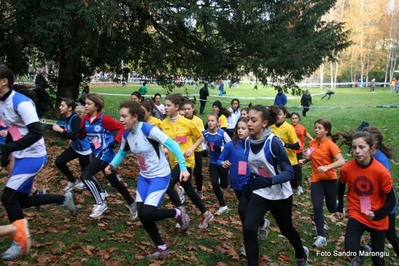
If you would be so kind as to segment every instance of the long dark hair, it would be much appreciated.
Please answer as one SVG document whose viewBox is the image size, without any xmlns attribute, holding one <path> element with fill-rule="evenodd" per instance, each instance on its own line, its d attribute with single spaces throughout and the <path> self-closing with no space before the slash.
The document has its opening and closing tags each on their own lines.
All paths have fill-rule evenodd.
<svg viewBox="0 0 399 266">
<path fill-rule="evenodd" d="M 392 159 L 394 157 L 393 154 L 392 148 L 386 146 L 384 142 L 383 141 L 384 139 L 382 133 L 378 127 L 369 126 L 362 129 L 362 132 L 367 132 L 371 134 L 373 138 L 375 143 L 375 147 L 383 153 L 388 159 Z M 332 135 L 332 138 L 334 142 L 338 142 L 338 146 L 340 147 L 344 145 L 348 146 L 349 152 L 351 151 L 352 144 L 352 140 L 357 132 L 355 131 L 340 131 L 342 132 L 337 132 Z M 339 139 L 342 138 L 342 140 Z M 339 142 L 337 141 L 340 140 Z"/>
<path fill-rule="evenodd" d="M 234 129 L 234 131 L 231 139 L 232 141 L 237 148 L 238 144 L 238 139 L 239 141 L 238 132 L 238 124 L 239 122 L 243 122 L 247 124 L 249 120 L 247 117 L 240 117 L 238 120 Z"/>
<path fill-rule="evenodd" d="M 263 120 L 268 120 L 268 127 L 271 125 L 275 124 L 277 120 L 277 115 L 279 111 L 279 107 L 275 106 L 266 107 L 262 105 L 257 104 L 259 105 L 253 105 L 250 107 L 248 112 L 252 110 L 254 110 L 258 112 L 261 112 L 261 116 Z"/>
</svg>

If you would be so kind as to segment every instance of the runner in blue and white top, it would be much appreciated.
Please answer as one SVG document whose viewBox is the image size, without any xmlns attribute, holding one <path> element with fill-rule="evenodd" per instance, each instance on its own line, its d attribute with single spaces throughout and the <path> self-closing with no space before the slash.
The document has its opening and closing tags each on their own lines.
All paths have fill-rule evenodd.
<svg viewBox="0 0 399 266">
<path fill-rule="evenodd" d="M 73 174 L 67 165 L 67 163 L 77 158 L 79 159 L 80 166 L 82 171 L 88 166 L 92 159 L 92 151 L 88 139 L 79 140 L 77 136 L 79 132 L 81 120 L 80 116 L 75 112 L 76 104 L 74 100 L 65 97 L 61 102 L 59 108 L 61 114 L 66 116 L 65 121 L 65 127 L 63 128 L 56 124 L 51 127 L 55 132 L 59 132 L 61 136 L 70 139 L 70 146 L 57 157 L 55 161 L 55 164 L 60 171 L 68 178 L 68 182 L 63 191 L 68 191 L 74 188 L 83 189 L 85 188 L 84 184 L 80 182 Z M 100 192 L 106 194 L 101 184 L 97 178 L 93 175 L 93 180 Z"/>
<path fill-rule="evenodd" d="M 22 209 L 33 206 L 37 206 L 54 203 L 63 204 L 68 207 L 74 216 L 76 213 L 76 207 L 73 199 L 73 195 L 70 191 L 64 195 L 51 195 L 45 194 L 29 196 L 36 176 L 46 163 L 47 156 L 46 149 L 44 142 L 42 128 L 37 115 L 34 102 L 25 95 L 29 95 L 33 98 L 32 91 L 26 88 L 20 93 L 11 88 L 14 81 L 14 75 L 10 69 L 5 66 L 0 66 L 0 112 L 5 126 L 9 129 L 5 144 L 0 144 L 0 153 L 2 157 L 1 163 L 2 167 L 6 167 L 9 162 L 8 157 L 11 152 L 15 159 L 14 167 L 1 196 L 1 200 L 6 210 L 11 224 L 9 225 L 0 226 L 0 236 L 11 236 L 14 241 L 10 248 L 0 255 L 4 259 L 14 259 L 22 255 L 28 255 L 30 247 L 30 236 L 28 227 L 28 223 L 24 216 Z M 23 88 L 23 86 L 16 86 L 15 88 Z"/>
<path fill-rule="evenodd" d="M 228 211 L 221 188 L 225 189 L 228 187 L 229 181 L 228 169 L 218 166 L 217 162 L 222 151 L 226 143 L 230 142 L 231 140 L 228 134 L 223 130 L 218 127 L 218 116 L 215 112 L 208 115 L 207 120 L 208 129 L 203 131 L 203 135 L 210 153 L 209 170 L 209 175 L 211 179 L 212 188 L 218 200 L 219 206 L 219 210 L 214 214 L 221 215 L 227 213 Z"/>
<path fill-rule="evenodd" d="M 163 199 L 171 177 L 171 170 L 167 159 L 162 150 L 162 144 L 174 154 L 180 169 L 180 180 L 187 180 L 190 176 L 185 163 L 185 159 L 177 143 L 170 138 L 158 128 L 143 121 L 144 119 L 144 112 L 139 102 L 131 100 L 120 103 L 120 120 L 126 130 L 123 135 L 120 149 L 105 171 L 109 173 L 120 164 L 130 151 L 135 154 L 140 171 L 137 183 L 136 201 L 137 205 L 138 215 L 145 229 L 156 246 L 155 250 L 146 258 L 155 259 L 163 258 L 168 256 L 168 250 L 160 235 L 155 222 L 167 218 L 175 218 L 181 226 L 181 231 L 184 232 L 188 229 L 189 219 L 183 206 L 173 209 L 158 209 Z"/>
<path fill-rule="evenodd" d="M 107 115 L 100 113 L 104 107 L 104 99 L 102 95 L 95 93 L 90 93 L 86 96 L 85 105 L 86 113 L 81 122 L 81 134 L 79 134 L 79 139 L 84 139 L 88 136 L 94 158 L 91 162 L 84 170 L 81 175 L 81 180 L 90 191 L 95 201 L 93 210 L 89 217 L 93 218 L 101 216 L 108 208 L 100 192 L 97 188 L 93 180 L 93 176 L 107 167 L 109 163 L 116 155 L 115 148 L 120 143 L 124 130 L 123 124 Z M 133 220 L 137 217 L 137 212 L 136 205 L 133 198 L 127 189 L 117 176 L 115 171 L 111 171 L 106 177 L 110 183 L 124 198 L 128 203 L 131 216 L 130 219 Z M 116 130 L 116 134 L 115 139 L 113 135 Z"/>
<path fill-rule="evenodd" d="M 269 126 L 276 122 L 278 110 L 276 107 L 267 108 L 260 105 L 250 107 L 248 114 L 249 119 L 248 124 L 249 136 L 245 144 L 245 153 L 248 157 L 248 161 L 253 177 L 249 179 L 247 184 L 243 190 L 243 194 L 250 195 L 246 197 L 242 197 L 240 204 L 247 199 L 247 210 L 243 227 L 244 233 L 244 243 L 247 257 L 248 265 L 259 265 L 259 246 L 257 238 L 258 232 L 258 226 L 263 222 L 265 214 L 270 211 L 280 229 L 281 233 L 288 239 L 295 250 L 295 256 L 297 260 L 297 265 L 306 265 L 308 249 L 302 245 L 301 239 L 299 234 L 293 226 L 292 219 L 292 192 L 289 181 L 294 178 L 294 173 L 286 152 L 281 141 L 278 137 L 271 133 Z"/>
</svg>

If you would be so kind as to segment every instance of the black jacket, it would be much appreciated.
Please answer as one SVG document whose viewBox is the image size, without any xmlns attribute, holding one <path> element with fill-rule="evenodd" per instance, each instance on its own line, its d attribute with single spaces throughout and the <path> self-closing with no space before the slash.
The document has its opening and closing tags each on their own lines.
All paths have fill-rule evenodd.
<svg viewBox="0 0 399 266">
<path fill-rule="evenodd" d="M 200 98 L 202 100 L 206 100 L 209 95 L 209 93 L 208 86 L 205 86 L 201 88 L 199 92 Z"/>
<path fill-rule="evenodd" d="M 301 98 L 301 105 L 304 106 L 308 106 L 312 105 L 312 98 L 310 94 L 304 94 Z"/>
</svg>

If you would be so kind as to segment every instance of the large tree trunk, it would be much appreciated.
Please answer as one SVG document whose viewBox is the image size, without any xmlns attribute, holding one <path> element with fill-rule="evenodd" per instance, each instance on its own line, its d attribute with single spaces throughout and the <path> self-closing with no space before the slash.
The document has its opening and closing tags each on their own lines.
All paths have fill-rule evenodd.
<svg viewBox="0 0 399 266">
<path fill-rule="evenodd" d="M 60 58 L 59 65 L 59 75 L 57 95 L 56 105 L 55 107 L 59 106 L 59 104 L 63 98 L 69 98 L 77 100 L 79 95 L 79 86 L 81 79 L 81 55 L 76 55 L 72 58 L 70 57 L 66 59 L 65 54 L 62 53 Z M 55 108 L 55 117 L 59 119 L 60 115 L 58 108 Z"/>
</svg>

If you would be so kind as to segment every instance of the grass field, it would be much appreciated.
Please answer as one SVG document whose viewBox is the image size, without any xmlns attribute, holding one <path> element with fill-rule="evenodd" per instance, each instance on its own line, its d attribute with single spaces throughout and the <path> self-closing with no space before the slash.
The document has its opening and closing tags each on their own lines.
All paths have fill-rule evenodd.
<svg viewBox="0 0 399 266">
<path fill-rule="evenodd" d="M 87 191 L 76 193 L 79 212 L 78 217 L 70 217 L 68 211 L 59 206 L 42 206 L 41 211 L 31 208 L 24 211 L 30 223 L 33 243 L 30 256 L 11 262 L 0 262 L 9 265 L 181 265 L 245 265 L 245 259 L 239 257 L 239 250 L 243 242 L 240 221 L 236 210 L 237 202 L 231 189 L 225 190 L 225 197 L 230 210 L 229 214 L 214 218 L 207 230 L 201 230 L 197 228 L 201 215 L 188 199 L 187 206 L 192 225 L 186 235 L 179 234 L 174 228 L 174 220 L 164 220 L 157 223 L 171 254 L 167 259 L 159 261 L 149 261 L 144 258 L 154 247 L 139 221 L 129 221 L 128 210 L 122 197 L 114 189 L 107 187 L 110 196 L 107 201 L 110 210 L 99 219 L 88 219 L 93 203 Z M 377 88 L 374 94 L 369 93 L 368 88 L 336 89 L 330 100 L 320 100 L 325 91 L 318 88 L 310 88 L 313 99 L 313 105 L 307 116 L 301 122 L 313 135 L 313 124 L 316 119 L 324 117 L 333 123 L 333 132 L 344 130 L 355 130 L 364 120 L 384 131 L 385 143 L 394 149 L 395 157 L 391 165 L 395 186 L 398 191 L 398 178 L 399 174 L 398 161 L 399 156 L 398 119 L 399 94 L 389 94 L 389 88 Z M 325 211 L 326 233 L 328 244 L 326 248 L 318 249 L 311 248 L 316 233 L 312 221 L 312 210 L 309 187 L 310 164 L 303 169 L 305 195 L 294 196 L 293 223 L 300 233 L 304 244 L 310 248 L 310 265 L 349 265 L 349 260 L 340 256 L 335 256 L 336 252 L 343 251 L 343 244 L 346 220 L 338 220 L 336 216 Z M 46 142 L 49 156 L 47 165 L 37 177 L 37 187 L 44 187 L 52 194 L 62 193 L 66 180 L 55 167 L 54 161 L 67 145 L 67 141 L 46 130 Z M 294 265 L 295 261 L 292 247 L 285 238 L 281 236 L 273 218 L 268 214 L 271 224 L 271 229 L 268 237 L 260 246 L 262 265 Z M 221 99 L 217 96 L 218 90 L 210 90 L 210 96 L 205 113 L 210 113 L 212 101 L 220 99 L 227 108 L 232 98 L 236 97 L 240 99 L 242 108 L 250 103 L 272 105 L 276 91 L 271 87 L 264 88 L 260 85 L 258 90 L 254 90 L 248 85 L 243 84 L 236 88 L 227 89 L 227 94 Z M 117 118 L 119 102 L 130 98 L 130 94 L 138 89 L 138 85 L 116 86 L 103 86 L 93 85 L 90 92 L 104 93 L 105 101 L 105 113 Z M 135 192 L 136 179 L 138 171 L 133 155 L 129 155 L 118 170 L 131 192 Z M 204 167 L 205 190 L 205 204 L 213 212 L 217 211 L 218 205 L 209 181 L 207 167 Z M 289 96 L 287 107 L 291 111 L 300 111 L 300 98 Z M 386 259 L 387 265 L 394 265 L 397 260 L 396 254 L 386 241 L 386 250 L 390 255 Z M 198 100 L 198 92 L 189 87 L 186 89 L 174 89 L 176 93 L 195 95 Z M 165 95 L 165 90 L 158 86 L 149 84 L 149 96 L 157 92 Z M 6 250 L 12 242 L 5 238 L 0 244 L 0 251 Z M 6 224 L 8 220 L 4 209 L 1 204 L 1 223 Z M 350 159 L 347 147 L 343 147 L 342 152 L 346 158 Z M 173 207 L 167 196 L 162 206 Z M 77 163 L 73 165 L 72 170 L 78 175 Z M 365 265 L 371 265 L 371 259 L 367 259 Z M 0 181 L 5 185 L 6 177 Z M 103 180 L 104 187 L 108 181 Z M 2 176 L 6 176 L 3 169 Z"/>
</svg>

